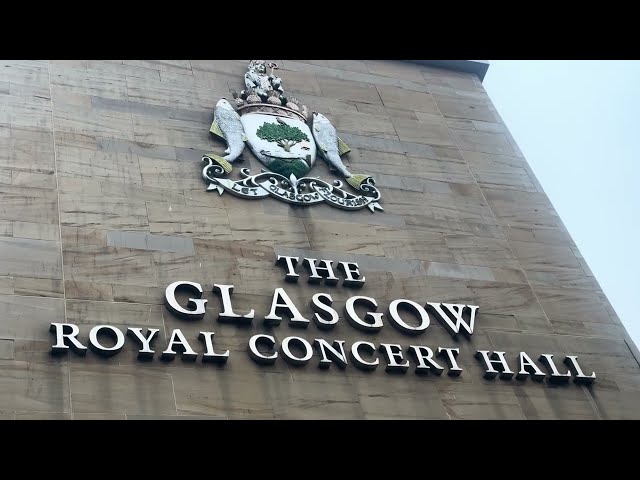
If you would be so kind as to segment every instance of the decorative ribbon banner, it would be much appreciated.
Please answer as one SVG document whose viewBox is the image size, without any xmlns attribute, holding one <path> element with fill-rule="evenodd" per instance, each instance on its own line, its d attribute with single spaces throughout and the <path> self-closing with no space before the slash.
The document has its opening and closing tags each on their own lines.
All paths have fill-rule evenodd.
<svg viewBox="0 0 640 480">
<path fill-rule="evenodd" d="M 317 192 L 299 193 L 295 192 L 290 189 L 283 188 L 271 181 L 276 179 L 270 179 L 259 183 L 259 185 L 273 197 L 286 202 L 301 205 L 310 205 L 324 202 L 323 200 Z M 286 181 L 285 177 L 278 175 L 280 177 Z M 259 175 L 253 177 L 254 181 Z"/>
<path fill-rule="evenodd" d="M 329 186 L 312 184 L 312 186 L 322 197 L 325 201 L 334 207 L 349 210 L 356 210 L 367 207 L 374 213 L 376 208 L 383 211 L 383 208 L 376 202 L 379 198 L 379 194 L 375 197 L 370 197 L 362 195 L 353 195 L 341 189 L 342 184 L 337 188 Z M 377 190 L 371 185 L 370 187 L 377 192 Z"/>
<path fill-rule="evenodd" d="M 208 165 L 203 168 L 202 174 L 204 179 L 210 183 L 208 190 L 217 190 L 220 195 L 226 191 L 238 197 L 250 199 L 262 198 L 269 196 L 288 203 L 304 206 L 322 203 L 326 203 L 333 207 L 348 210 L 357 210 L 367 207 L 373 212 L 377 209 L 384 210 L 377 202 L 381 196 L 372 178 L 368 178 L 360 184 L 358 190 L 364 194 L 355 195 L 342 189 L 343 185 L 342 181 L 336 180 L 331 184 L 319 178 L 305 177 L 298 179 L 292 174 L 289 179 L 277 173 L 266 171 L 251 176 L 250 170 L 246 168 L 239 170 L 244 179 L 235 181 L 221 178 L 227 171 L 209 156 L 205 155 L 202 160 L 208 161 Z"/>
<path fill-rule="evenodd" d="M 221 195 L 225 190 L 228 191 L 234 195 L 245 198 L 260 198 L 268 196 L 269 192 L 264 190 L 259 186 L 249 186 L 244 183 L 244 181 L 233 181 L 228 179 L 212 178 L 214 179 L 209 179 L 211 182 L 207 190 L 217 190 Z"/>
</svg>

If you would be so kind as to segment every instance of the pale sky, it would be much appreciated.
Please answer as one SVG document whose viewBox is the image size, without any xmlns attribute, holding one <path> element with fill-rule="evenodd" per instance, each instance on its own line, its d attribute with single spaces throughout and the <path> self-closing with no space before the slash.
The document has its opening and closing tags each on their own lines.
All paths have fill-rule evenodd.
<svg viewBox="0 0 640 480">
<path fill-rule="evenodd" d="M 636 122 L 640 120 L 640 61 L 530 61 L 492 60 L 483 83 L 494 104 L 589 266 L 635 343 L 640 348 L 640 321 L 635 304 L 640 296 L 640 283 L 636 276 L 640 271 L 640 255 L 635 251 L 640 235 L 640 130 Z"/>
</svg>

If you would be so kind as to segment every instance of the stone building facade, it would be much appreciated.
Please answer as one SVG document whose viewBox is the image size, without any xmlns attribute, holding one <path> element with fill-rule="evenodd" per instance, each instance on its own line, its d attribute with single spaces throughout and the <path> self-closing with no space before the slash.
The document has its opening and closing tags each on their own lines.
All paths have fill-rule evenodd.
<svg viewBox="0 0 640 480">
<path fill-rule="evenodd" d="M 210 132 L 215 103 L 242 89 L 248 61 L 3 61 L 0 79 L 0 419 L 130 419 L 183 417 L 209 419 L 618 419 L 640 417 L 640 355 L 486 93 L 480 78 L 487 66 L 463 62 L 347 61 L 275 60 L 286 92 L 329 119 L 350 151 L 341 159 L 350 171 L 373 175 L 383 210 L 344 210 L 325 203 L 299 207 L 274 198 L 246 199 L 209 189 L 202 176 L 203 154 L 222 154 L 227 145 Z M 451 335 L 444 320 L 429 310 L 430 326 L 416 335 L 408 335 L 392 320 L 388 307 L 396 299 L 477 306 L 473 335 Z M 139 358 L 140 346 L 129 333 L 120 352 L 108 357 L 91 347 L 83 356 L 73 350 L 53 355 L 56 333 L 53 323 L 78 326 L 77 341 L 90 348 L 90 333 L 94 327 L 158 329 L 152 358 Z M 357 289 L 338 284 L 310 283 L 302 258 L 355 262 L 367 282 Z M 165 288 L 176 280 L 199 283 L 208 302 L 202 319 L 178 318 L 165 305 Z M 375 333 L 356 328 L 344 309 L 349 298 L 357 295 L 376 299 L 384 326 Z M 285 318 L 277 325 L 264 325 L 277 288 L 283 288 L 308 323 L 304 329 Z M 313 318 L 312 297 L 321 292 L 330 294 L 340 318 L 332 328 L 321 329 Z M 321 351 L 314 339 L 343 340 L 347 367 L 317 368 Z M 222 298 L 212 290 L 214 284 L 234 285 L 231 297 L 235 313 L 256 312 L 251 322 L 218 321 Z M 302 366 L 287 362 L 280 346 L 290 337 L 306 339 L 313 348 L 313 357 Z M 429 347 L 443 373 L 416 374 L 410 347 Z M 514 374 L 489 377 L 480 351 L 503 353 Z M 196 359 L 161 354 L 178 328 L 197 355 Z M 247 349 L 253 335 L 271 335 L 274 347 L 262 336 L 262 356 L 280 353 L 271 365 L 258 364 Z M 375 371 L 359 368 L 349 351 L 357 341 L 371 342 L 376 350 L 359 350 L 369 363 L 380 361 Z M 257 174 L 262 166 L 247 147 L 228 178 L 239 179 L 241 167 Z M 210 332 L 215 353 L 230 352 L 226 364 L 203 361 L 207 347 L 199 332 Z M 285 282 L 286 265 L 275 265 L 277 256 L 299 257 L 298 282 Z M 519 372 L 522 351 L 547 375 L 541 382 Z M 567 383 L 553 377 L 540 355 L 551 355 L 559 374 L 574 372 Z M 320 158 L 310 174 L 329 180 L 337 177 Z M 439 348 L 459 349 L 455 359 L 462 372 L 453 371 L 446 355 L 436 356 Z M 405 323 L 416 328 L 421 320 L 416 309 L 401 313 Z M 596 381 L 578 378 L 567 357 L 575 357 L 585 378 L 595 371 Z M 304 343 L 293 339 L 291 357 L 304 358 Z M 108 349 L 114 342 L 103 328 L 97 342 Z M 391 359 L 382 345 L 400 345 Z M 373 311 L 370 305 L 359 304 L 358 315 Z M 393 362 L 410 366 L 387 372 Z"/>
</svg>

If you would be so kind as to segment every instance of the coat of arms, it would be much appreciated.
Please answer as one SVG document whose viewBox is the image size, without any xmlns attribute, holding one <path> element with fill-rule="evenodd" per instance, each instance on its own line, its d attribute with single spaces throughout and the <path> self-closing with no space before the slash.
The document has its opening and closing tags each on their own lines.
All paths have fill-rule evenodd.
<svg viewBox="0 0 640 480">
<path fill-rule="evenodd" d="M 381 196 L 371 175 L 350 173 L 340 158 L 351 150 L 339 137 L 335 128 L 325 116 L 317 112 L 310 113 L 305 105 L 301 105 L 294 97 L 285 95 L 280 78 L 273 74 L 278 65 L 272 63 L 268 64 L 263 60 L 252 60 L 244 77 L 246 89 L 233 93 L 235 107 L 225 99 L 219 100 L 214 109 L 214 119 L 210 132 L 227 143 L 224 157 L 212 153 L 204 156 L 202 160 L 207 163 L 202 172 L 203 178 L 209 182 L 208 190 L 216 190 L 221 194 L 227 191 L 236 196 L 253 199 L 269 196 L 297 205 L 310 205 L 325 202 L 332 206 L 349 210 L 355 210 L 367 207 L 373 212 L 384 209 L 377 203 Z M 241 157 L 246 142 L 251 150 L 264 167 L 260 173 L 254 174 L 247 168 L 240 169 L 241 180 L 221 178 L 232 172 L 234 163 Z M 330 170 L 337 172 L 357 193 L 346 191 L 341 180 L 330 182 L 307 175 L 316 162 L 316 153 L 328 163 Z"/>
</svg>

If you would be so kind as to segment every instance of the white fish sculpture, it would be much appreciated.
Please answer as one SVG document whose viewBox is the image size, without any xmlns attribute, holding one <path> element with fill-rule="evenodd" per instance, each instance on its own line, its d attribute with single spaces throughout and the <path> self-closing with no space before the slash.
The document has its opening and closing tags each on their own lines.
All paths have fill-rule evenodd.
<svg viewBox="0 0 640 480">
<path fill-rule="evenodd" d="M 228 146 L 224 153 L 227 154 L 223 157 L 215 156 L 228 173 L 232 169 L 231 165 L 242 153 L 245 147 L 246 136 L 239 116 L 230 103 L 225 99 L 220 99 L 217 103 L 214 109 L 214 121 L 211 127 L 211 132 L 223 138 L 226 142 Z M 224 160 L 225 164 L 220 159 Z"/>
<path fill-rule="evenodd" d="M 369 175 L 357 174 L 353 174 L 347 170 L 340 157 L 341 153 L 349 150 L 347 146 L 339 139 L 336 129 L 325 116 L 317 112 L 313 112 L 313 120 L 312 131 L 320 156 L 329 164 L 330 168 L 334 169 L 341 173 L 349 184 L 358 190 L 362 183 L 370 177 Z"/>
</svg>

